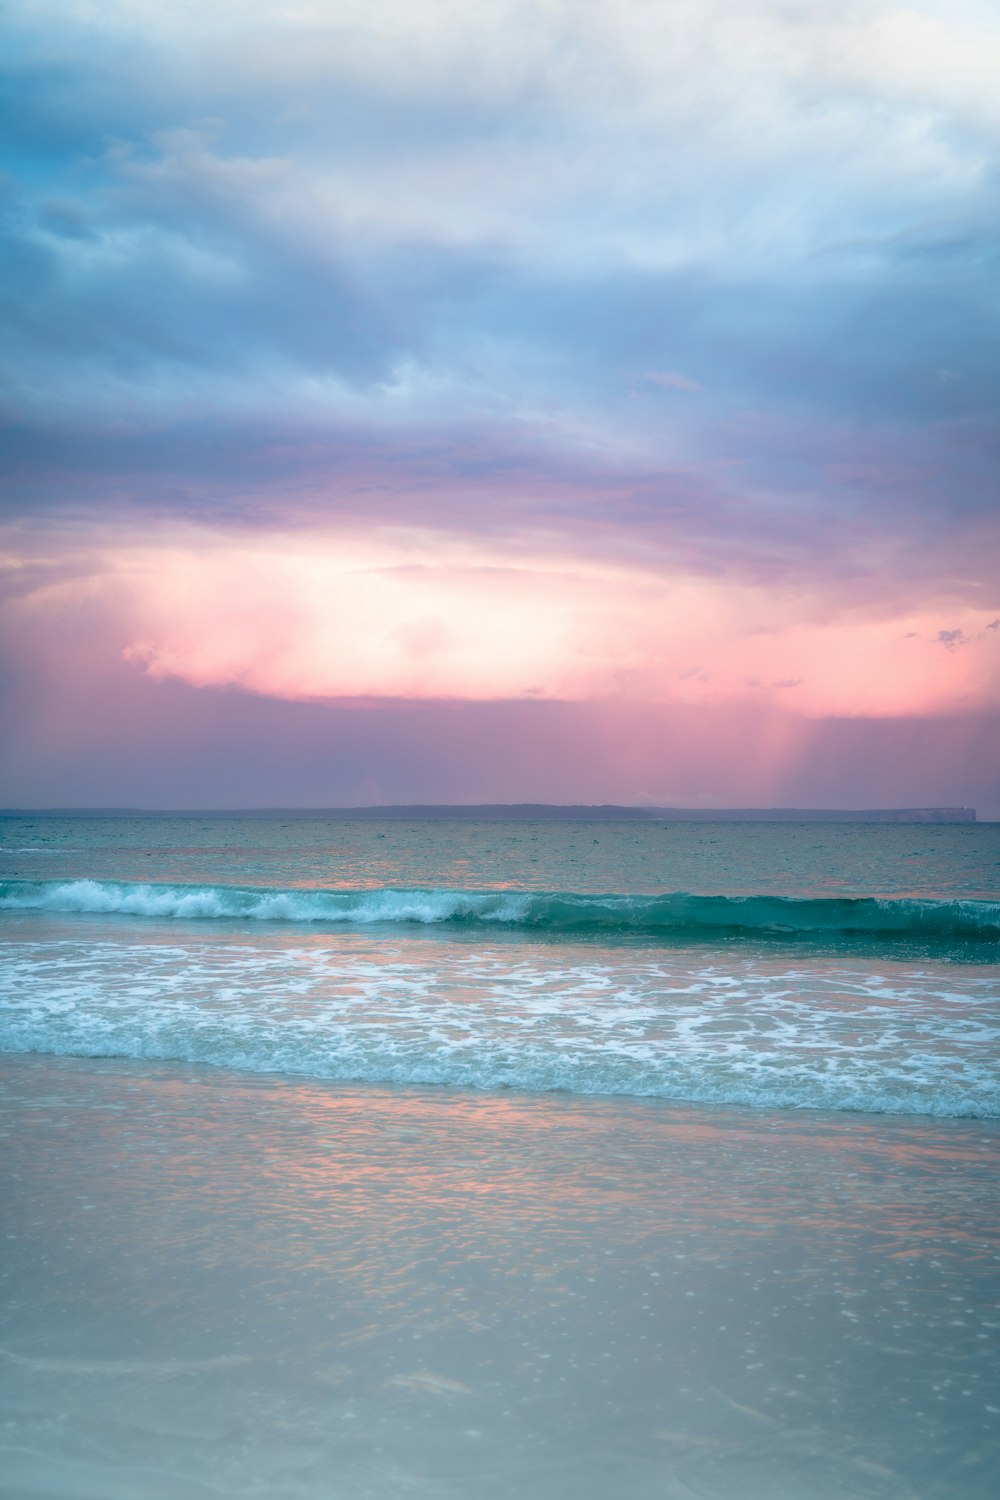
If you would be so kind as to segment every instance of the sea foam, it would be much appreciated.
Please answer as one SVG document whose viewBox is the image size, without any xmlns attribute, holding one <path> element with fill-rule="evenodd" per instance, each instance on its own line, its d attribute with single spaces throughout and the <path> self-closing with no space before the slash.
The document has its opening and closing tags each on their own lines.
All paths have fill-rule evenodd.
<svg viewBox="0 0 1000 1500">
<path fill-rule="evenodd" d="M 584 941 L 442 942 L 427 932 L 392 936 L 370 928 L 327 935 L 303 929 L 150 927 L 130 941 L 125 928 L 72 917 L 60 939 L 22 940 L 31 924 L 21 923 L 0 952 L 0 1047 L 10 1051 L 167 1060 L 336 1080 L 639 1096 L 744 1105 L 983 1117 L 1000 1115 L 1000 981 L 989 966 L 925 960 L 876 962 L 835 952 L 822 961 L 778 949 L 611 946 Z"/>
<path fill-rule="evenodd" d="M 742 896 L 699 895 L 680 892 L 662 895 L 384 888 L 341 890 L 275 889 L 219 885 L 196 886 L 102 881 L 84 878 L 66 881 L 9 881 L 0 883 L 0 910 L 145 917 L 154 919 L 221 920 L 338 924 L 502 925 L 532 930 L 532 934 L 614 935 L 631 933 L 651 939 L 683 936 L 830 939 L 860 937 L 945 942 L 1000 944 L 1000 902 L 968 900 L 939 901 L 880 897 L 791 898 L 768 895 Z"/>
</svg>

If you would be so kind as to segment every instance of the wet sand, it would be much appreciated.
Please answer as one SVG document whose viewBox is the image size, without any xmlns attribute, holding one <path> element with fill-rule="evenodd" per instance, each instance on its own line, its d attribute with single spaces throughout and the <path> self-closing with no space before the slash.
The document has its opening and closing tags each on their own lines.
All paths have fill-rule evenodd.
<svg viewBox="0 0 1000 1500">
<path fill-rule="evenodd" d="M 987 1499 L 1000 1479 L 1000 1122 L 690 1107 L 646 1100 L 339 1085 L 165 1064 L 7 1056 L 0 1058 L 0 1163 L 4 1244 L 0 1346 L 0 1464 L 6 1497 L 171 1500 L 205 1496 L 539 1500 L 672 1497 L 682 1500 Z"/>
</svg>

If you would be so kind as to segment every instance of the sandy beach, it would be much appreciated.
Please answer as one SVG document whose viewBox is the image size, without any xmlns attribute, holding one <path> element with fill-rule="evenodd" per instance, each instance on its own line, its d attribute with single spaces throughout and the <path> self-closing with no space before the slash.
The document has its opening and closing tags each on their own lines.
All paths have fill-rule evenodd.
<svg viewBox="0 0 1000 1500">
<path fill-rule="evenodd" d="M 160 1063 L 6 1056 L 0 1062 L 3 1101 L 4 1309 L 0 1356 L 5 1496 L 169 1500 L 208 1495 L 295 1497 L 608 1496 L 764 1500 L 992 1496 L 998 1470 L 1000 1250 L 996 1122 L 691 1107 L 658 1101 L 331 1084 Z"/>
</svg>

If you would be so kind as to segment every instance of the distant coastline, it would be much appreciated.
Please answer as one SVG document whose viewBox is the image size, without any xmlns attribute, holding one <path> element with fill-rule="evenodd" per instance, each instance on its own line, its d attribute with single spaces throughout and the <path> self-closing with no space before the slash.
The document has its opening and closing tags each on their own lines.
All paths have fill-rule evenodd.
<svg viewBox="0 0 1000 1500">
<path fill-rule="evenodd" d="M 128 808 L 58 808 L 0 809 L 0 817 L 147 817 L 333 818 L 345 820 L 540 821 L 727 822 L 811 822 L 952 824 L 977 822 L 976 809 L 969 807 L 936 807 L 881 809 L 740 808 L 717 809 L 666 807 L 635 807 L 606 804 L 567 805 L 542 803 L 485 804 L 396 804 L 362 807 L 193 809 L 175 810 Z"/>
</svg>

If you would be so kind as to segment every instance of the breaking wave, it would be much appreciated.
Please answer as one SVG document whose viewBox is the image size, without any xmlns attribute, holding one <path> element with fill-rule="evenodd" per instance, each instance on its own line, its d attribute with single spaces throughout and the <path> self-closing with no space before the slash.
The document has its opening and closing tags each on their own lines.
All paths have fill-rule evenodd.
<svg viewBox="0 0 1000 1500">
<path fill-rule="evenodd" d="M 76 879 L 65 881 L 12 881 L 0 883 L 0 910 L 129 916 L 158 919 L 253 921 L 341 925 L 402 924 L 505 927 L 530 930 L 534 936 L 572 934 L 580 937 L 629 934 L 667 942 L 688 939 L 892 939 L 936 943 L 1000 944 L 1000 903 L 975 900 L 936 901 L 907 898 L 798 898 L 758 895 L 742 897 L 675 893 L 661 895 L 383 888 L 346 890 L 272 889 L 216 885 L 192 886 Z"/>
</svg>

